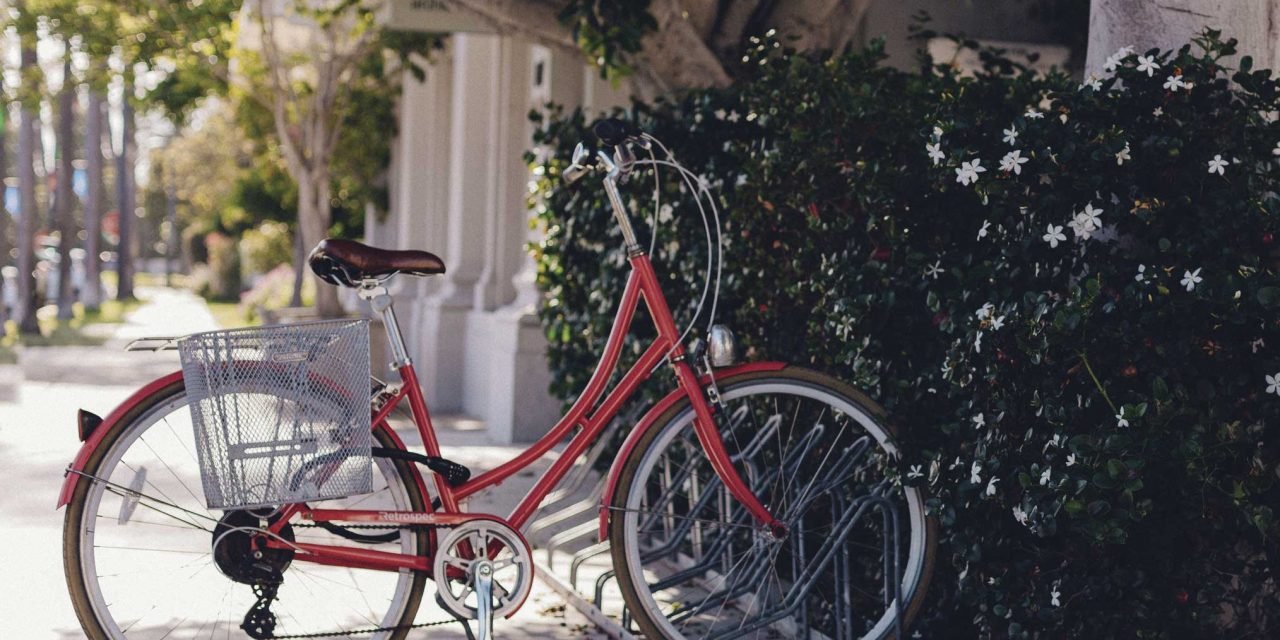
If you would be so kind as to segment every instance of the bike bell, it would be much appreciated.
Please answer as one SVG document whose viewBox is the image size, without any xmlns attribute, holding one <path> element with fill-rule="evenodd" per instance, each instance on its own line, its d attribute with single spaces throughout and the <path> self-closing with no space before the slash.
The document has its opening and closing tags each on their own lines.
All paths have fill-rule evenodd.
<svg viewBox="0 0 1280 640">
<path fill-rule="evenodd" d="M 716 324 L 711 327 L 708 339 L 708 352 L 712 367 L 725 367 L 735 364 L 737 351 L 736 340 L 734 334 L 726 325 Z"/>
</svg>

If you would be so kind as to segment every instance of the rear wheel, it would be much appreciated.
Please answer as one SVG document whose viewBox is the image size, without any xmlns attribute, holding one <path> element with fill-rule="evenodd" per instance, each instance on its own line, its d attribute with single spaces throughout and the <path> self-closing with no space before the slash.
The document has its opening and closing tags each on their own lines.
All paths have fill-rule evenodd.
<svg viewBox="0 0 1280 640">
<path fill-rule="evenodd" d="M 637 445 L 623 467 L 611 507 L 610 543 L 622 594 L 639 628 L 649 638 L 892 638 L 899 621 L 906 626 L 922 604 L 932 569 L 935 540 L 922 491 L 898 483 L 893 471 L 898 453 L 889 431 L 879 420 L 882 411 L 857 391 L 823 374 L 791 368 L 782 371 L 747 375 L 721 381 L 720 389 L 726 409 L 720 428 L 737 470 L 772 513 L 788 525 L 789 535 L 778 541 L 765 534 L 716 477 L 695 434 L 692 409 L 686 403 L 671 410 Z"/>
<path fill-rule="evenodd" d="M 193 440 L 187 396 L 181 381 L 160 391 L 117 423 L 87 464 L 67 509 L 64 522 L 64 568 L 74 606 L 86 634 L 92 638 L 248 637 L 239 625 L 256 600 L 243 557 L 253 552 L 239 529 L 259 526 L 263 513 L 206 509 Z M 278 621 L 274 635 L 335 632 L 413 624 L 427 576 L 410 571 L 386 572 L 314 564 L 285 553 L 269 553 L 255 560 L 282 572 L 285 579 L 271 608 Z M 409 463 L 375 457 L 372 493 L 322 503 L 325 507 L 422 511 L 426 506 Z M 397 553 L 425 555 L 426 533 L 400 529 L 382 543 L 357 545 L 323 529 L 289 525 L 281 534 L 287 539 L 326 545 L 346 545 Z M 393 447 L 391 437 L 375 428 L 376 446 Z M 374 638 L 403 638 L 408 630 L 380 632 Z M 137 499 L 134 490 L 149 498 Z"/>
</svg>

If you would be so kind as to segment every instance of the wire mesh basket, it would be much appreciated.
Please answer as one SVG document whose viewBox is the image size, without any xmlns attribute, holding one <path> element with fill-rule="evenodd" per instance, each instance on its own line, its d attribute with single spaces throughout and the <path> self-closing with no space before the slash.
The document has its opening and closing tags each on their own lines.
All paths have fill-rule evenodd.
<svg viewBox="0 0 1280 640">
<path fill-rule="evenodd" d="M 370 395 L 369 329 L 367 320 L 337 320 L 190 334 L 178 343 L 194 429 L 197 454 L 206 502 L 212 509 L 241 509 L 337 498 L 371 492 L 372 477 Z"/>
</svg>

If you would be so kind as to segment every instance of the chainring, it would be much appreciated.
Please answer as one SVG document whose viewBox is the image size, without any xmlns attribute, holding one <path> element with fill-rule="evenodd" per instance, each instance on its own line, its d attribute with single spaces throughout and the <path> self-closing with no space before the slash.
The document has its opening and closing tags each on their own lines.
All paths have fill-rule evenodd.
<svg viewBox="0 0 1280 640">
<path fill-rule="evenodd" d="M 451 613 L 461 618 L 474 619 L 478 617 L 472 570 L 473 560 L 483 555 L 490 559 L 493 569 L 494 616 L 510 617 L 519 609 L 531 591 L 534 571 L 531 551 L 523 536 L 509 525 L 492 518 L 477 518 L 456 526 L 441 541 L 434 555 L 433 572 L 441 604 Z"/>
</svg>

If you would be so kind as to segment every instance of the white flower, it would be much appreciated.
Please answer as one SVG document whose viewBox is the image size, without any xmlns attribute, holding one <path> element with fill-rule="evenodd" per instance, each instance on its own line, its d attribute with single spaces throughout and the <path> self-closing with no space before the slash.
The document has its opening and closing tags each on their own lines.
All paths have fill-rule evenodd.
<svg viewBox="0 0 1280 640">
<path fill-rule="evenodd" d="M 1129 427 L 1130 423 L 1124 416 L 1122 412 L 1116 414 L 1117 426 L 1119 428 L 1125 428 Z"/>
<path fill-rule="evenodd" d="M 719 120 L 724 120 L 726 116 L 726 112 L 723 108 L 717 109 L 714 113 L 715 118 Z"/>
<path fill-rule="evenodd" d="M 980 330 L 976 335 L 974 343 L 974 348 L 975 352 L 980 353 L 981 351 L 981 345 L 983 334 Z"/>
<path fill-rule="evenodd" d="M 1044 116 L 1044 114 L 1040 112 L 1033 109 L 1029 109 L 1024 115 L 1025 118 L 1030 119 L 1042 119 Z"/>
<path fill-rule="evenodd" d="M 1057 607 L 1061 606 L 1060 602 L 1060 598 L 1061 594 L 1058 587 L 1058 583 L 1056 581 L 1050 594 L 1051 596 L 1051 606 Z"/>
<path fill-rule="evenodd" d="M 1039 484 L 1043 486 L 1048 484 L 1051 480 L 1051 468 L 1046 467 L 1044 471 L 1041 475 L 1039 480 Z"/>
<path fill-rule="evenodd" d="M 1265 379 L 1267 383 L 1267 394 L 1273 394 L 1280 395 L 1280 372 L 1277 372 L 1274 376 L 1266 374 Z"/>
<path fill-rule="evenodd" d="M 979 320 L 985 320 L 991 317 L 993 313 L 994 307 L 993 303 L 987 302 L 974 313 L 975 317 Z"/>
<path fill-rule="evenodd" d="M 940 143 L 927 143 L 926 146 L 927 155 L 933 162 L 935 166 L 945 159 L 945 155 L 940 148 Z"/>
<path fill-rule="evenodd" d="M 669 204 L 664 204 L 660 207 L 657 218 L 659 223 L 669 223 L 673 218 L 673 207 Z"/>
<path fill-rule="evenodd" d="M 1094 209 L 1093 202 L 1085 202 L 1084 209 L 1080 214 L 1091 231 L 1102 228 L 1102 209 Z"/>
<path fill-rule="evenodd" d="M 1139 265 L 1135 280 L 1140 283 L 1145 283 L 1150 281 L 1148 274 L 1145 273 L 1145 265 Z"/>
<path fill-rule="evenodd" d="M 1062 124 L 1066 124 L 1068 121 L 1068 116 L 1066 113 L 1062 113 L 1059 117 L 1059 119 Z"/>
<path fill-rule="evenodd" d="M 1087 203 L 1084 210 L 1080 215 L 1085 219 L 1090 231 L 1096 230 L 1101 227 L 1100 215 L 1104 212 L 1099 208 L 1094 208 L 1091 203 Z"/>
<path fill-rule="evenodd" d="M 1019 135 L 1015 127 L 1011 126 L 1010 128 L 1003 130 L 1003 136 L 1002 140 L 1006 143 L 1011 145 L 1015 144 L 1018 136 Z"/>
<path fill-rule="evenodd" d="M 1164 112 L 1162 107 L 1156 107 L 1152 112 L 1152 116 L 1158 117 L 1162 116 Z"/>
<path fill-rule="evenodd" d="M 1277 142 L 1276 147 L 1272 149 L 1272 154 L 1276 156 L 1280 156 L 1280 142 Z"/>
<path fill-rule="evenodd" d="M 943 271 L 940 267 L 940 260 L 934 263 L 934 264 L 927 267 L 923 275 L 927 278 L 931 278 L 936 280 L 939 274 Z"/>
<path fill-rule="evenodd" d="M 1088 80 L 1080 85 L 1080 90 L 1084 90 L 1086 88 L 1092 88 L 1096 92 L 1101 90 L 1101 80 L 1095 75 L 1091 75 Z"/>
<path fill-rule="evenodd" d="M 1047 233 L 1042 236 L 1043 240 L 1050 244 L 1051 248 L 1056 248 L 1059 242 L 1066 240 L 1066 236 L 1062 233 L 1063 227 L 1060 225 L 1054 225 L 1050 223 L 1047 226 Z"/>
<path fill-rule="evenodd" d="M 1088 221 L 1088 217 L 1083 213 L 1077 213 L 1067 225 L 1073 232 L 1075 238 L 1088 240 L 1094 230 Z"/>
<path fill-rule="evenodd" d="M 989 479 L 986 488 L 985 495 L 990 496 L 994 496 L 996 493 L 996 485 L 1000 479 L 994 476 Z"/>
<path fill-rule="evenodd" d="M 976 159 L 972 162 L 965 161 L 960 168 L 955 169 L 957 176 L 956 181 L 966 186 L 972 183 L 976 183 L 979 177 L 978 174 L 988 170 L 980 165 L 981 159 Z"/>
<path fill-rule="evenodd" d="M 1028 162 L 1029 158 L 1023 158 L 1020 154 L 1020 150 L 1015 149 L 1009 152 L 1001 159 L 999 168 L 1004 171 L 1011 171 L 1016 175 L 1020 175 L 1021 169 L 1021 165 Z"/>
<path fill-rule="evenodd" d="M 910 479 L 918 478 L 923 476 L 922 465 L 912 465 L 909 472 L 908 471 L 907 477 Z"/>
<path fill-rule="evenodd" d="M 1070 467 L 1076 464 L 1077 460 L 1076 456 L 1073 452 L 1067 456 L 1066 461 L 1066 466 Z"/>
<path fill-rule="evenodd" d="M 1100 243 L 1108 243 L 1117 240 L 1119 235 L 1115 225 L 1102 225 L 1096 230 L 1092 234 L 1091 238 Z"/>
<path fill-rule="evenodd" d="M 1188 85 L 1183 81 L 1180 75 L 1169 75 L 1163 85 L 1163 88 L 1170 91 L 1175 91 L 1181 88 L 1187 88 Z"/>
<path fill-rule="evenodd" d="M 977 239 L 981 239 L 989 235 L 988 230 L 991 225 L 990 221 L 984 221 L 984 222 L 977 235 Z"/>
<path fill-rule="evenodd" d="M 976 485 L 982 482 L 980 475 L 981 467 L 980 462 L 976 461 L 972 464 L 970 482 Z"/>
<path fill-rule="evenodd" d="M 1197 268 L 1194 272 L 1187 270 L 1184 272 L 1184 276 L 1180 282 L 1186 289 L 1189 292 L 1193 291 L 1196 285 L 1203 281 L 1200 276 L 1201 268 Z"/>
<path fill-rule="evenodd" d="M 1215 154 L 1214 158 L 1208 162 L 1208 173 L 1212 174 L 1216 173 L 1221 176 L 1225 175 L 1225 169 L 1229 163 L 1225 160 L 1224 160 L 1220 154 Z"/>
<path fill-rule="evenodd" d="M 943 132 L 942 128 L 938 126 L 934 126 L 932 130 L 932 134 L 935 139 L 940 139 L 944 132 Z"/>
<path fill-rule="evenodd" d="M 1123 50 L 1121 50 L 1106 59 L 1103 67 L 1105 72 L 1112 73 L 1116 70 L 1124 56 L 1123 54 Z"/>
<path fill-rule="evenodd" d="M 1131 160 L 1130 147 L 1126 141 L 1124 148 L 1115 154 L 1116 161 L 1117 165 L 1123 165 L 1125 161 Z"/>
<path fill-rule="evenodd" d="M 991 326 L 992 330 L 998 330 L 1002 328 L 1005 320 L 1005 316 L 999 316 L 991 319 Z"/>
<path fill-rule="evenodd" d="M 1137 70 L 1140 72 L 1146 72 L 1149 77 L 1153 77 L 1155 70 L 1160 69 L 1160 65 L 1154 61 L 1154 56 L 1139 56 Z"/>
<path fill-rule="evenodd" d="M 1021 524 L 1025 526 L 1027 524 L 1028 518 L 1027 513 L 1022 509 L 1020 505 L 1015 505 L 1012 510 L 1013 515 L 1016 521 Z"/>
<path fill-rule="evenodd" d="M 1263 338 L 1258 338 L 1251 342 L 1252 353 L 1256 354 L 1259 348 L 1265 347 L 1265 342 Z"/>
<path fill-rule="evenodd" d="M 981 428 L 985 426 L 985 418 L 983 413 L 978 413 L 970 419 L 975 425 L 976 428 Z"/>
</svg>

